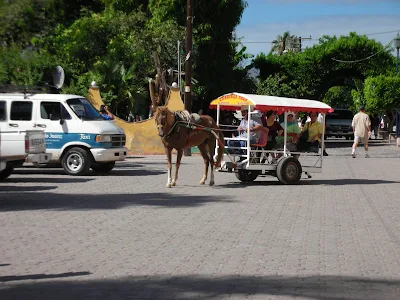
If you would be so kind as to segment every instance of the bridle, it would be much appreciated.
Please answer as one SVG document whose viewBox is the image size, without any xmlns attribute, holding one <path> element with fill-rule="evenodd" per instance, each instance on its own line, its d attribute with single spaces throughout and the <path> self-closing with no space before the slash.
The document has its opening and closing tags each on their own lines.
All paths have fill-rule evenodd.
<svg viewBox="0 0 400 300">
<path fill-rule="evenodd" d="M 165 129 L 165 125 L 161 124 L 157 124 L 157 130 L 162 130 L 164 134 L 164 136 L 162 137 L 164 140 L 169 138 L 172 134 L 174 132 L 175 128 L 177 125 L 178 124 L 177 119 L 175 113 L 174 114 L 174 123 L 169 131 L 165 135 L 164 127 Z M 166 114 L 166 122 L 168 122 L 168 119 Z M 156 121 L 157 123 L 157 120 Z"/>
</svg>

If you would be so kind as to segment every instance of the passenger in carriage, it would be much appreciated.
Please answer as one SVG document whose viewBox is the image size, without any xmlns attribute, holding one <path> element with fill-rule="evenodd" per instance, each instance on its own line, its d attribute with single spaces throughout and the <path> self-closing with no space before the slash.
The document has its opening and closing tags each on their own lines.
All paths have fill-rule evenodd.
<svg viewBox="0 0 400 300">
<path fill-rule="evenodd" d="M 276 119 L 276 112 L 271 110 L 267 112 L 263 121 L 263 126 L 269 129 L 268 136 L 268 141 L 266 146 L 265 149 L 268 150 L 276 149 L 277 145 L 276 137 L 284 135 L 283 134 L 284 130 L 280 124 Z"/>
<path fill-rule="evenodd" d="M 318 116 L 316 112 L 312 112 L 309 116 L 311 121 L 305 123 L 304 127 L 303 127 L 298 148 L 301 151 L 309 151 L 314 148 L 318 149 L 318 147 L 322 147 L 321 144 L 321 140 L 323 129 L 323 125 L 317 121 Z M 323 155 L 328 156 L 324 148 L 323 150 Z"/>
<path fill-rule="evenodd" d="M 239 134 L 235 137 L 247 138 L 247 129 L 249 125 L 250 129 L 250 144 L 254 144 L 257 143 L 260 137 L 260 133 L 263 128 L 262 122 L 260 117 L 256 114 L 251 115 L 250 123 L 248 124 L 248 106 L 242 106 L 241 109 L 242 119 L 237 129 Z M 246 141 L 236 141 L 228 140 L 228 147 L 246 147 Z M 234 151 L 239 153 L 241 151 Z"/>
<path fill-rule="evenodd" d="M 297 149 L 297 143 L 300 136 L 301 130 L 298 124 L 295 113 L 293 112 L 288 112 L 287 117 L 287 149 L 291 151 L 296 151 Z M 277 145 L 279 148 L 283 148 L 284 144 L 284 136 L 277 136 L 276 139 Z M 282 122 L 280 127 L 284 127 L 284 122 Z"/>
</svg>

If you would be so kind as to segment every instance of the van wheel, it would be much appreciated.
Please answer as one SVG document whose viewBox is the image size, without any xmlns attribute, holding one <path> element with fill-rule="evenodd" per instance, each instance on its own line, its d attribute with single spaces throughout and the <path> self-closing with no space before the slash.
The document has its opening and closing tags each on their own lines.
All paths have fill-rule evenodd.
<svg viewBox="0 0 400 300">
<path fill-rule="evenodd" d="M 113 162 L 100 163 L 94 162 L 91 167 L 94 172 L 101 173 L 108 173 L 113 169 L 115 165 L 115 161 L 111 161 Z"/>
<path fill-rule="evenodd" d="M 302 173 L 302 168 L 300 163 L 296 158 L 292 157 L 285 157 L 278 162 L 277 169 L 276 171 L 278 180 L 284 184 L 293 185 L 291 184 L 296 184 L 300 181 Z"/>
<path fill-rule="evenodd" d="M 14 169 L 14 167 L 7 163 L 7 164 L 6 168 L 2 171 L 0 171 L 0 180 L 4 180 L 8 178 L 12 173 Z"/>
<path fill-rule="evenodd" d="M 77 147 L 75 147 L 70 149 L 63 155 L 62 160 L 62 166 L 65 172 L 69 175 L 74 175 L 76 176 L 83 175 L 88 172 L 91 166 L 91 158 L 87 150 Z"/>
<path fill-rule="evenodd" d="M 251 182 L 255 180 L 258 176 L 260 173 L 260 171 L 250 170 L 238 169 L 236 173 L 235 171 L 236 178 L 243 182 Z"/>
</svg>

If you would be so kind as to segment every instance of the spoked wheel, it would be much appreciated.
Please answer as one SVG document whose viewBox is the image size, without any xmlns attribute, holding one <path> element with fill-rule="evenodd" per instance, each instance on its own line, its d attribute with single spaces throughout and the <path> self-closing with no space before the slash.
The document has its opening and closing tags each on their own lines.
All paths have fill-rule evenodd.
<svg viewBox="0 0 400 300">
<path fill-rule="evenodd" d="M 258 176 L 260 173 L 260 171 L 250 170 L 238 169 L 236 173 L 235 171 L 235 174 L 238 179 L 243 182 L 251 182 L 255 180 Z"/>
<path fill-rule="evenodd" d="M 296 158 L 292 157 L 285 157 L 278 162 L 277 169 L 277 176 L 279 181 L 285 184 L 292 185 L 292 184 L 296 184 L 300 181 L 302 172 L 302 168 L 300 163 Z"/>
</svg>

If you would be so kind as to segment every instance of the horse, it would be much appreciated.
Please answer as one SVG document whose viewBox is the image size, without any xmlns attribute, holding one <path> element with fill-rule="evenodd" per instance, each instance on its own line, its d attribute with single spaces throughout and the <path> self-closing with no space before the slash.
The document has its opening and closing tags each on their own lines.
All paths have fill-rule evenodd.
<svg viewBox="0 0 400 300">
<path fill-rule="evenodd" d="M 168 177 L 166 187 L 175 186 L 178 178 L 178 173 L 184 148 L 195 146 L 198 147 L 203 158 L 205 167 L 203 176 L 199 184 L 205 184 L 207 177 L 209 166 L 211 169 L 209 186 L 213 186 L 215 182 L 214 179 L 214 160 L 213 156 L 217 138 L 218 137 L 222 145 L 224 145 L 224 137 L 219 127 L 216 123 L 213 118 L 207 115 L 201 115 L 195 125 L 191 123 L 187 120 L 183 121 L 178 117 L 177 112 L 173 112 L 164 106 L 157 106 L 154 110 L 154 117 L 158 133 L 164 146 L 167 157 Z M 171 154 L 173 149 L 177 149 L 177 154 L 175 174 L 173 180 L 171 177 Z M 218 149 L 217 157 L 215 167 L 220 167 L 224 149 L 221 145 Z M 184 128 L 184 123 L 191 125 L 198 126 L 198 129 Z"/>
</svg>

